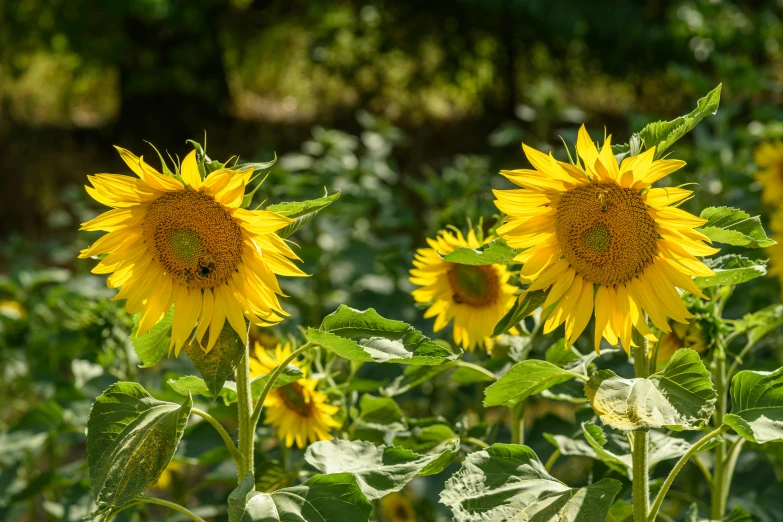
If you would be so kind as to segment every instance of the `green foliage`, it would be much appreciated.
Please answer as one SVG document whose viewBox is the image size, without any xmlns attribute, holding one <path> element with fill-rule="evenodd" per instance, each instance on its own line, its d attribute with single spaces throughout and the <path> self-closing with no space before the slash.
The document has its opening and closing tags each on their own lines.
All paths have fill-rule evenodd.
<svg viewBox="0 0 783 522">
<path fill-rule="evenodd" d="M 605 519 L 612 502 L 622 487 L 620 482 L 610 479 L 603 479 L 583 488 L 570 488 L 547 473 L 533 451 L 526 446 L 502 444 L 496 444 L 487 449 L 472 453 L 467 457 L 460 470 L 447 481 L 441 496 L 441 502 L 449 506 L 458 522 L 521 519 L 541 522 L 554 519 L 570 522 L 588 522 Z"/>
<path fill-rule="evenodd" d="M 531 292 L 523 292 L 519 297 L 511 308 L 498 323 L 495 327 L 492 336 L 495 337 L 507 332 L 517 326 L 521 320 L 530 315 L 543 304 L 547 296 L 546 292 L 538 290 Z"/>
<path fill-rule="evenodd" d="M 759 217 L 757 216 L 752 217 L 742 210 L 726 207 L 709 207 L 702 210 L 700 217 L 707 220 L 706 224 L 697 229 L 713 241 L 735 246 L 742 246 L 748 248 L 766 248 L 777 243 L 767 237 Z"/>
<path fill-rule="evenodd" d="M 406 429 L 406 422 L 402 412 L 397 404 L 392 398 L 386 397 L 377 397 L 367 394 L 361 397 L 360 404 L 359 423 L 364 426 L 383 431 L 396 431 Z"/>
<path fill-rule="evenodd" d="M 211 349 L 207 353 L 205 350 L 209 334 L 209 328 L 204 335 L 202 347 L 194 337 L 184 345 L 185 350 L 194 365 L 201 375 L 212 396 L 217 397 L 220 393 L 227 378 L 234 373 L 235 368 L 244 355 L 245 346 L 231 325 L 226 322 L 217 340 Z"/>
<path fill-rule="evenodd" d="M 514 263 L 514 257 L 519 253 L 519 249 L 513 249 L 506 244 L 505 240 L 498 238 L 478 248 L 474 249 L 466 247 L 460 247 L 443 257 L 444 261 L 469 265 L 480 265 L 503 264 L 507 265 Z"/>
<path fill-rule="evenodd" d="M 134 315 L 134 327 L 131 336 L 131 343 L 136 354 L 142 363 L 140 367 L 144 368 L 151 367 L 158 363 L 169 350 L 173 322 L 174 308 L 172 308 L 161 321 L 151 328 L 149 332 L 139 337 L 136 336 L 141 314 Z"/>
<path fill-rule="evenodd" d="M 740 255 L 730 254 L 716 258 L 712 258 L 706 259 L 704 263 L 716 274 L 713 276 L 695 278 L 696 284 L 701 288 L 740 284 L 766 275 L 767 271 L 767 263 L 763 260 L 753 260 Z"/>
<path fill-rule="evenodd" d="M 383 318 L 372 308 L 364 311 L 360 311 L 341 305 L 335 312 L 325 317 L 319 329 L 309 328 L 306 334 L 307 339 L 351 361 L 397 363 L 417 365 L 437 365 L 455 360 L 460 356 L 460 352 L 433 341 L 407 323 Z"/>
<path fill-rule="evenodd" d="M 583 378 L 583 375 L 564 369 L 546 361 L 534 360 L 529 360 L 518 363 L 485 390 L 484 406 L 497 406 L 501 405 L 512 407 L 528 397 L 539 393 L 556 385 L 575 378 Z"/>
<path fill-rule="evenodd" d="M 323 210 L 340 197 L 340 191 L 336 193 L 312 200 L 297 202 L 289 202 L 279 203 L 268 206 L 265 210 L 277 213 L 295 220 L 277 233 L 281 238 L 287 238 L 311 220 Z"/>
<path fill-rule="evenodd" d="M 339 473 L 327 475 L 316 475 L 300 485 L 277 490 L 271 493 L 262 493 L 254 490 L 254 478 L 250 473 L 241 481 L 239 485 L 229 496 L 228 503 L 229 522 L 276 522 L 282 520 L 317 520 L 325 522 L 367 522 L 371 511 L 371 505 L 362 493 L 355 476 L 349 473 Z"/>
<path fill-rule="evenodd" d="M 174 454 L 185 429 L 192 405 L 190 396 L 182 405 L 153 399 L 138 383 L 120 382 L 110 387 L 96 400 L 90 413 L 87 438 L 88 460 L 93 496 L 97 507 L 96 514 L 105 517 L 113 510 L 123 506 L 148 489 L 155 485 Z"/>
<path fill-rule="evenodd" d="M 712 416 L 717 395 L 710 379 L 710 374 L 696 352 L 690 349 L 679 349 L 671 358 L 665 369 L 646 378 L 625 379 L 618 376 L 610 370 L 601 370 L 593 373 L 585 386 L 585 392 L 594 410 L 605 424 L 617 429 L 632 430 L 666 427 L 673 430 L 698 429 Z"/>
<path fill-rule="evenodd" d="M 737 373 L 732 380 L 731 385 L 732 408 L 731 413 L 725 415 L 723 421 L 742 437 L 752 442 L 760 444 L 774 441 L 779 442 L 783 441 L 783 367 L 773 372 L 752 371 L 747 370 Z"/>
<path fill-rule="evenodd" d="M 236 383 L 233 381 L 224 381 L 220 390 L 216 395 L 204 380 L 195 376 L 184 376 L 176 379 L 169 379 L 168 383 L 174 391 L 183 396 L 194 395 L 200 395 L 209 398 L 221 397 L 226 405 L 237 402 Z M 273 384 L 272 389 L 276 389 L 296 381 L 303 377 L 303 373 L 300 369 L 293 365 L 288 365 L 281 373 Z M 269 379 L 270 374 L 257 377 L 251 381 L 251 396 L 255 399 L 259 398 L 261 393 Z"/>
</svg>

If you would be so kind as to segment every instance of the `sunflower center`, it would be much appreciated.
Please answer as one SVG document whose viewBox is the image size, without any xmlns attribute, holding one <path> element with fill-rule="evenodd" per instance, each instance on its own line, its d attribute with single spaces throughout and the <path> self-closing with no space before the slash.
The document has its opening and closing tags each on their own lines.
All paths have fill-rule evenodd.
<svg viewBox="0 0 783 522">
<path fill-rule="evenodd" d="M 649 214 L 638 190 L 620 187 L 613 183 L 599 183 L 577 188 L 563 194 L 557 207 L 556 218 L 556 232 L 563 254 L 579 275 L 591 282 L 609 286 L 626 283 L 641 273 L 657 253 L 657 235 L 655 222 Z"/>
<path fill-rule="evenodd" d="M 449 283 L 453 293 L 453 301 L 459 304 L 467 304 L 473 306 L 483 306 L 495 302 L 498 294 L 498 275 L 491 265 L 477 266 L 459 264 L 455 263 L 447 274 Z"/>
<path fill-rule="evenodd" d="M 144 224 L 144 236 L 155 257 L 167 272 L 177 277 L 190 288 L 213 288 L 227 282 L 236 269 L 241 260 L 243 240 L 241 229 L 225 208 L 208 195 L 189 190 L 164 194 L 150 205 Z"/>
<path fill-rule="evenodd" d="M 312 411 L 310 403 L 305 401 L 303 388 L 301 384 L 294 382 L 278 389 L 278 394 L 280 398 L 284 403 L 288 409 L 292 410 L 302 417 L 309 417 L 312 415 Z"/>
</svg>

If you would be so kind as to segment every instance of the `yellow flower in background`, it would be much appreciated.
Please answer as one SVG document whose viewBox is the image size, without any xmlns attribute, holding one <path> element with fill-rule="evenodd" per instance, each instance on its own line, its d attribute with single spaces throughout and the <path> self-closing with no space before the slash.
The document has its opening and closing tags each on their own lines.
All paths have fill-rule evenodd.
<svg viewBox="0 0 783 522">
<path fill-rule="evenodd" d="M 681 348 L 689 348 L 701 354 L 707 350 L 707 342 L 701 324 L 697 321 L 693 321 L 687 324 L 676 323 L 672 324 L 672 331 L 662 336 L 658 349 L 657 360 L 657 364 L 663 364 L 669 361 L 676 351 Z"/>
<path fill-rule="evenodd" d="M 595 347 L 597 351 L 602 335 L 613 346 L 620 341 L 626 352 L 630 350 L 633 326 L 648 340 L 656 340 L 645 319 L 645 312 L 661 331 L 670 333 L 667 316 L 683 324 L 693 317 L 685 307 L 677 288 L 706 298 L 692 280 L 692 276 L 710 276 L 714 273 L 696 257 L 710 255 L 719 251 L 705 244 L 710 239 L 693 228 L 705 224 L 704 220 L 673 206 L 689 197 L 693 192 L 679 188 L 649 188 L 651 184 L 684 166 L 680 160 L 654 160 L 655 147 L 617 163 L 611 149 L 610 135 L 599 152 L 582 125 L 575 148 L 585 167 L 558 161 L 523 144 L 523 149 L 535 170 L 524 169 L 501 172 L 522 189 L 494 191 L 497 207 L 508 216 L 497 232 L 511 247 L 526 249 L 515 259 L 523 263 L 520 276 L 521 282 L 530 284 L 529 291 L 550 289 L 543 308 L 554 306 L 545 323 L 546 334 L 565 322 L 566 345 L 571 345 L 586 327 L 595 308 Z"/>
<path fill-rule="evenodd" d="M 286 314 L 281 307 L 276 295 L 282 295 L 276 276 L 306 276 L 291 260 L 299 259 L 275 232 L 288 225 L 292 220 L 272 212 L 239 208 L 254 169 L 235 170 L 223 169 L 214 171 L 202 180 L 194 151 L 187 155 L 177 178 L 162 174 L 125 149 L 117 148 L 123 160 L 139 178 L 113 174 L 99 174 L 89 177 L 92 187 L 86 187 L 88 193 L 99 202 L 114 208 L 83 224 L 81 230 L 109 232 L 81 253 L 80 258 L 108 254 L 91 272 L 110 275 L 106 284 L 111 288 L 122 287 L 113 299 L 126 299 L 126 311 L 132 314 L 141 313 L 137 336 L 146 333 L 175 305 L 171 346 L 178 353 L 198 322 L 196 334 L 200 344 L 209 328 L 208 351 L 214 345 L 226 320 L 245 342 L 247 337 L 246 319 L 255 324 L 266 326 L 279 322 Z"/>
<path fill-rule="evenodd" d="M 332 439 L 331 429 L 342 426 L 333 417 L 340 409 L 327 403 L 325 394 L 316 390 L 318 379 L 307 378 L 307 368 L 301 368 L 305 374 L 304 378 L 271 391 L 264 402 L 265 424 L 272 425 L 277 429 L 278 437 L 287 447 L 291 447 L 295 441 L 299 448 L 304 448 L 309 442 Z M 291 347 L 289 342 L 282 347 L 279 343 L 272 354 L 263 349 L 259 343 L 255 344 L 255 358 L 250 358 L 250 373 L 253 378 L 265 375 L 273 370 L 291 354 Z"/>
<path fill-rule="evenodd" d="M 756 148 L 754 158 L 759 169 L 754 176 L 761 184 L 763 189 L 762 194 L 762 200 L 766 203 L 775 206 L 780 206 L 783 199 L 783 141 L 778 140 L 774 142 L 762 143 Z"/>
<path fill-rule="evenodd" d="M 167 490 L 171 485 L 174 479 L 174 476 L 182 469 L 182 465 L 178 462 L 171 460 L 162 473 L 155 487 L 162 490 Z"/>
<path fill-rule="evenodd" d="M 405 495 L 397 492 L 393 492 L 383 497 L 380 502 L 383 514 L 383 522 L 417 522 L 416 514 L 411 502 Z"/>
<path fill-rule="evenodd" d="M 779 208 L 771 216 L 769 222 L 772 238 L 779 242 L 766 249 L 766 253 L 769 257 L 770 261 L 770 265 L 769 274 L 777 277 L 779 281 L 783 282 L 783 245 L 780 239 L 783 235 L 783 213 Z"/>
<path fill-rule="evenodd" d="M 13 320 L 19 320 L 24 318 L 28 315 L 23 305 L 17 301 L 11 300 L 0 300 L 0 315 L 1 315 Z"/>
<path fill-rule="evenodd" d="M 473 229 L 465 236 L 459 231 L 440 230 L 435 239 L 426 239 L 431 248 L 418 249 L 413 262 L 414 268 L 410 270 L 410 282 L 419 287 L 411 293 L 417 303 L 432 303 L 425 313 L 424 318 L 435 318 L 434 331 L 439 331 L 453 321 L 453 336 L 455 343 L 471 351 L 478 345 L 491 346 L 492 341 L 490 337 L 496 325 L 514 303 L 517 288 L 507 283 L 511 274 L 504 265 L 491 265 L 473 266 L 444 261 L 442 257 L 459 247 L 477 248 L 482 245 Z"/>
</svg>

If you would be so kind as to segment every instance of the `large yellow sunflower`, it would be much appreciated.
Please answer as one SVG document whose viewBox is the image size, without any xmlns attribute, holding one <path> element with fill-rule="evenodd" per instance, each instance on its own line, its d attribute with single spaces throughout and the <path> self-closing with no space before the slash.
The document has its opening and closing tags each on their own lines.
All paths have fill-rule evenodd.
<svg viewBox="0 0 783 522">
<path fill-rule="evenodd" d="M 118 147 L 121 157 L 138 178 L 113 174 L 99 174 L 89 177 L 92 187 L 86 187 L 88 193 L 99 202 L 114 208 L 83 224 L 81 230 L 109 232 L 80 254 L 80 258 L 108 254 L 92 271 L 99 274 L 109 274 L 107 285 L 112 288 L 122 287 L 114 299 L 126 299 L 126 310 L 131 314 L 141 313 L 137 336 L 146 333 L 175 305 L 171 345 L 178 353 L 198 323 L 196 334 L 200 343 L 209 328 L 208 351 L 214 345 L 226 320 L 244 341 L 247 336 L 245 318 L 254 324 L 267 325 L 279 322 L 285 314 L 276 296 L 282 294 L 275 275 L 306 276 L 291 260 L 298 258 L 276 232 L 290 223 L 291 219 L 272 212 L 239 208 L 253 169 L 235 170 L 219 169 L 202 179 L 194 150 L 186 156 L 176 177 L 162 174 L 128 151 Z"/>
<path fill-rule="evenodd" d="M 762 199 L 765 203 L 776 206 L 780 206 L 783 195 L 783 141 L 777 140 L 778 141 L 762 143 L 755 149 L 755 161 L 759 169 L 755 175 L 756 179 L 761 183 L 763 189 L 762 194 Z"/>
<path fill-rule="evenodd" d="M 424 318 L 436 317 L 434 327 L 435 332 L 441 330 L 453 320 L 453 340 L 465 349 L 471 350 L 480 345 L 490 347 L 493 341 L 489 338 L 495 326 L 514 303 L 516 288 L 508 283 L 510 274 L 504 265 L 491 265 L 473 266 L 444 261 L 442 257 L 459 247 L 477 248 L 482 245 L 473 229 L 465 237 L 460 231 L 440 230 L 435 239 L 426 239 L 431 248 L 418 249 L 413 262 L 414 268 L 410 270 L 410 281 L 419 287 L 411 293 L 417 303 L 432 303 L 425 313 Z"/>
<path fill-rule="evenodd" d="M 686 309 L 677 288 L 705 297 L 693 281 L 691 276 L 709 276 L 714 273 L 696 257 L 718 252 L 705 244 L 710 239 L 694 229 L 706 222 L 672 205 L 689 198 L 691 191 L 678 188 L 650 188 L 651 184 L 684 166 L 684 162 L 676 160 L 654 160 L 655 148 L 625 159 L 620 166 L 611 152 L 610 135 L 599 152 L 582 125 L 578 134 L 577 152 L 583 163 L 577 167 L 523 145 L 523 149 L 535 170 L 524 169 L 501 172 L 522 189 L 495 190 L 496 206 L 508 216 L 498 232 L 512 247 L 527 249 L 515 259 L 523 263 L 520 279 L 531 286 L 527 290 L 550 289 L 543 308 L 554 306 L 545 323 L 544 332 L 550 332 L 564 322 L 567 345 L 571 345 L 583 331 L 595 309 L 595 346 L 597 351 L 602 335 L 613 346 L 620 340 L 625 351 L 630 351 L 633 326 L 648 340 L 656 340 L 645 319 L 645 312 L 661 331 L 670 333 L 667 316 L 683 324 L 693 316 Z"/>
<path fill-rule="evenodd" d="M 340 409 L 326 402 L 327 398 L 325 394 L 316 390 L 318 380 L 306 377 L 307 370 L 304 367 L 305 377 L 301 379 L 271 391 L 264 401 L 265 423 L 274 426 L 277 430 L 279 439 L 285 442 L 287 447 L 291 447 L 295 441 L 299 448 L 304 448 L 310 442 L 333 439 L 330 429 L 340 427 L 341 423 L 332 418 Z M 287 342 L 283 347 L 278 343 L 273 355 L 262 348 L 257 342 L 255 348 L 255 358 L 250 358 L 250 369 L 251 377 L 258 377 L 268 374 L 291 354 L 291 346 Z"/>
</svg>

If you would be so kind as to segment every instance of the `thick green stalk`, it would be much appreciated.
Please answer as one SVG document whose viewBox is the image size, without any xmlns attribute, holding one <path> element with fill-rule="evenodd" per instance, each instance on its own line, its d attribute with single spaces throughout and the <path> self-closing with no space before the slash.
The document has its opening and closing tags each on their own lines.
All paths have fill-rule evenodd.
<svg viewBox="0 0 783 522">
<path fill-rule="evenodd" d="M 239 443 L 239 452 L 242 457 L 242 461 L 238 463 L 238 477 L 240 482 L 249 473 L 254 473 L 254 448 L 255 424 L 251 423 L 252 413 L 252 396 L 250 384 L 249 365 L 249 343 L 245 349 L 245 353 L 240 362 L 236 370 L 237 401 L 238 411 Z"/>
<path fill-rule="evenodd" d="M 714 455 L 715 468 L 714 466 L 711 496 L 711 518 L 715 520 L 724 519 L 728 489 L 725 484 L 726 478 L 726 440 L 715 446 Z M 721 427 L 723 423 L 723 418 L 726 412 L 727 394 L 725 350 L 721 339 L 717 339 L 715 355 L 715 370 L 713 374 L 717 396 L 717 400 L 713 420 L 713 425 L 716 429 Z"/>
<path fill-rule="evenodd" d="M 523 401 L 511 408 L 512 438 L 512 444 L 524 444 L 524 413 L 526 401 Z"/>
<path fill-rule="evenodd" d="M 648 457 L 648 431 L 638 430 L 633 432 L 632 465 L 633 463 L 632 490 L 634 521 L 645 521 L 649 512 L 650 505 L 649 492 Z M 633 349 L 635 378 L 648 378 L 649 363 L 647 349 L 647 342 L 634 328 L 633 335 L 633 341 L 637 346 Z"/>
</svg>

